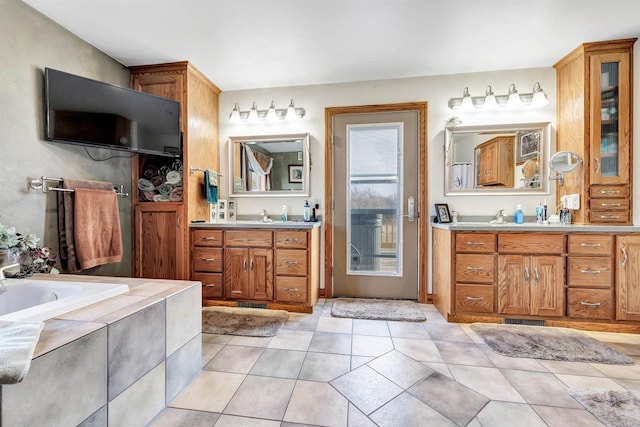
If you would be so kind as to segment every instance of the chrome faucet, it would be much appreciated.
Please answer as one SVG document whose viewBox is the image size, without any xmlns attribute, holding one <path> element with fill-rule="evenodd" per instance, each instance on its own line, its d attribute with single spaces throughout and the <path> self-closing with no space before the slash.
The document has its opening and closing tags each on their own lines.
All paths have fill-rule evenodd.
<svg viewBox="0 0 640 427">
<path fill-rule="evenodd" d="M 0 267 L 0 294 L 6 291 L 5 281 L 6 277 L 4 271 L 8 269 L 19 267 L 20 267 L 20 263 L 14 263 L 16 264 L 11 264 L 5 265 Z"/>
<path fill-rule="evenodd" d="M 504 209 L 500 209 L 496 214 L 495 218 L 489 222 L 492 223 L 503 224 L 504 222 Z"/>
<path fill-rule="evenodd" d="M 260 215 L 261 216 L 260 219 L 261 222 L 270 222 L 271 220 L 269 217 L 269 215 L 266 209 L 262 209 L 262 211 Z"/>
</svg>

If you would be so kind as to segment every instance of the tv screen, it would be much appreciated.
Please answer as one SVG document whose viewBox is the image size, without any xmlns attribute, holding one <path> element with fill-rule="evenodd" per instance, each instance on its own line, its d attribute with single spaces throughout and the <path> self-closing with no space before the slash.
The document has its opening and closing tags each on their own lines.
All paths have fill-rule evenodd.
<svg viewBox="0 0 640 427">
<path fill-rule="evenodd" d="M 167 156 L 178 157 L 181 151 L 180 112 L 179 102 L 63 72 L 45 67 L 45 101 L 46 105 L 45 120 L 46 124 L 45 139 L 49 141 Z"/>
</svg>

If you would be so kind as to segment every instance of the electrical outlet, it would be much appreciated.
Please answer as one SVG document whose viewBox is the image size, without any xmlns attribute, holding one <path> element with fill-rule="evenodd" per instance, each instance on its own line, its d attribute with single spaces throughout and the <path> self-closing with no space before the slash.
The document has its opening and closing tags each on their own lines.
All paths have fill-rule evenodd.
<svg viewBox="0 0 640 427">
<path fill-rule="evenodd" d="M 567 209 L 575 210 L 579 210 L 580 208 L 580 198 L 579 194 L 572 194 L 564 196 L 565 200 L 565 205 Z"/>
</svg>

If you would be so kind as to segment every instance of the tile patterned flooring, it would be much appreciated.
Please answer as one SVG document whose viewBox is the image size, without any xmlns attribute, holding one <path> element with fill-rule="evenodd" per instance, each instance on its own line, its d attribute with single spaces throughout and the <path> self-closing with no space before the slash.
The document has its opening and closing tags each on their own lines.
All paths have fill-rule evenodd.
<svg viewBox="0 0 640 427">
<path fill-rule="evenodd" d="M 347 427 L 386 426 L 600 426 L 600 422 L 568 395 L 568 388 L 579 387 L 640 390 L 640 363 L 631 366 L 553 361 L 504 357 L 493 352 L 465 325 L 447 323 L 432 305 L 420 305 L 428 319 L 423 323 L 396 322 L 333 318 L 330 313 L 332 300 L 321 300 L 312 314 L 291 314 L 288 321 L 274 338 L 260 338 L 203 334 L 203 371 L 152 421 L 151 426 L 282 427 L 305 426 L 343 426 Z M 640 362 L 640 335 L 588 332 L 593 336 Z"/>
</svg>

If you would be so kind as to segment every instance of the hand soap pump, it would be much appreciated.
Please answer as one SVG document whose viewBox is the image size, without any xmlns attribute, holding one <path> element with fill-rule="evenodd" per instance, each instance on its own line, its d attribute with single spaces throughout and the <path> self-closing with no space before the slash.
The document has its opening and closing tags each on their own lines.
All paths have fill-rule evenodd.
<svg viewBox="0 0 640 427">
<path fill-rule="evenodd" d="M 308 202 L 308 200 L 305 200 L 305 203 L 303 209 L 303 221 L 306 222 L 310 222 L 311 220 L 311 208 Z"/>
<path fill-rule="evenodd" d="M 516 204 L 516 209 L 514 213 L 514 223 L 517 224 L 523 224 L 524 222 L 524 214 L 523 212 L 520 204 Z"/>
<path fill-rule="evenodd" d="M 282 206 L 281 221 L 283 222 L 287 222 L 287 216 L 288 218 L 287 210 L 287 206 L 285 205 Z"/>
</svg>

